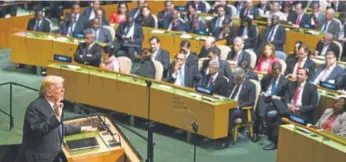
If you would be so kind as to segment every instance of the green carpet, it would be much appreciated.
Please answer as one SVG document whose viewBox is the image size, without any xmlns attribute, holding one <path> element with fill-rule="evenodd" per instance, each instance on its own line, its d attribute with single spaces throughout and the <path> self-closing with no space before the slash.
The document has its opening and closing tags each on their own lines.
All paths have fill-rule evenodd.
<svg viewBox="0 0 346 162">
<path fill-rule="evenodd" d="M 272 162 L 276 161 L 276 151 L 267 152 L 262 150 L 265 144 L 269 143 L 265 140 L 263 140 L 258 143 L 252 143 L 244 134 L 236 144 L 227 149 L 221 150 L 216 150 L 206 147 L 197 147 L 197 161 L 202 162 L 228 162 L 232 161 L 241 162 L 261 161 L 266 162 Z M 0 145 L 9 144 L 17 144 L 21 143 L 22 133 L 23 119 L 26 107 L 32 100 L 38 96 L 37 92 L 30 91 L 16 86 L 13 90 L 13 110 L 15 126 L 13 130 L 9 131 L 9 118 L 0 112 Z M 180 138 L 174 138 L 156 133 L 154 134 L 155 146 L 155 161 L 160 162 L 189 162 L 193 161 L 193 146 Z M 15 82 L 29 86 L 34 88 L 38 88 L 42 77 L 28 73 L 28 70 L 16 69 L 15 66 L 9 63 L 9 50 L 0 50 L 0 84 L 6 82 Z M 129 131 L 120 127 L 128 138 L 145 160 L 146 155 L 146 142 Z M 0 87 L 0 109 L 9 112 L 9 86 Z M 141 128 L 131 127 L 146 137 L 147 132 Z M 76 114 L 69 112 L 65 112 L 65 117 L 75 116 Z"/>
</svg>

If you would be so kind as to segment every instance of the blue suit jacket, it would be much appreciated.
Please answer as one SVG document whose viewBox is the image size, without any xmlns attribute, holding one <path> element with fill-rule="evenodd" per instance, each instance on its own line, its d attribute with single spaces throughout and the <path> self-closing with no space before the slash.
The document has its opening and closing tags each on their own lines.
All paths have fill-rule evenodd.
<svg viewBox="0 0 346 162">
<path fill-rule="evenodd" d="M 333 80 L 334 80 L 336 85 L 338 86 L 336 87 L 340 87 L 342 84 L 342 77 L 343 79 L 342 74 L 344 73 L 344 69 L 340 65 L 336 65 L 334 69 L 332 71 L 327 77 L 325 80 L 327 82 Z M 313 76 L 311 80 L 313 82 L 320 74 L 325 68 L 325 64 L 322 64 L 324 65 L 319 66 L 317 70 Z"/>
</svg>

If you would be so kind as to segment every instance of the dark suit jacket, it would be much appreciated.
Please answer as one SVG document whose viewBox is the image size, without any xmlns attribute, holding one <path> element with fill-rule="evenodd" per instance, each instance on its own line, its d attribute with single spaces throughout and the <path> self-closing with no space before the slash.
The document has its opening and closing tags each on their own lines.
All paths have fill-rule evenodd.
<svg viewBox="0 0 346 162">
<path fill-rule="evenodd" d="M 135 19 L 140 16 L 142 14 L 140 12 L 141 8 L 134 8 L 129 12 L 130 16 L 135 18 Z M 138 10 L 138 14 L 136 15 L 137 17 L 134 17 L 136 13 L 137 13 Z"/>
<path fill-rule="evenodd" d="M 247 80 L 244 80 L 243 83 L 243 85 L 238 98 L 239 106 L 240 108 L 248 106 L 250 106 L 254 105 L 256 96 L 256 89 L 255 85 L 251 82 Z M 229 97 L 231 94 L 235 86 L 235 84 L 231 81 L 228 89 L 228 93 L 227 93 L 226 97 Z"/>
<path fill-rule="evenodd" d="M 200 85 L 200 82 L 202 79 L 203 78 L 199 71 L 198 71 L 196 67 L 185 64 L 185 70 L 184 75 L 185 83 L 184 81 L 185 87 L 189 87 L 192 88 L 197 85 Z M 173 78 L 172 72 L 173 74 L 173 68 L 174 64 L 173 62 L 168 70 L 168 74 L 165 80 L 168 82 L 173 83 L 175 82 L 176 78 Z"/>
<path fill-rule="evenodd" d="M 140 49 L 142 44 L 143 38 L 143 31 L 141 26 L 137 24 L 135 24 L 134 31 L 133 40 L 134 38 L 134 43 L 138 45 L 139 45 Z M 122 42 L 124 41 L 122 37 L 124 35 L 126 35 L 125 30 L 127 26 L 127 22 L 121 22 L 116 32 L 116 36 L 118 40 L 118 41 Z"/>
<path fill-rule="evenodd" d="M 247 16 L 252 16 L 252 19 L 257 19 L 255 18 L 259 17 L 259 12 L 256 7 L 250 7 L 248 12 Z M 243 8 L 240 10 L 240 14 L 239 14 L 241 18 L 244 17 L 245 8 Z"/>
<path fill-rule="evenodd" d="M 169 52 L 163 49 L 157 49 L 159 50 L 155 58 L 155 60 L 160 62 L 162 65 L 164 70 L 163 72 L 163 76 L 166 76 L 167 75 L 167 71 L 170 65 L 170 56 Z"/>
<path fill-rule="evenodd" d="M 23 131 L 23 135 L 22 144 L 19 151 L 16 162 L 30 162 L 34 161 L 47 162 L 52 162 L 56 157 L 61 150 L 61 145 L 63 141 L 63 136 L 69 134 L 73 134 L 78 133 L 81 131 L 80 127 L 68 125 L 64 125 L 63 123 L 58 121 L 56 117 L 53 109 L 47 100 L 43 97 L 39 97 L 31 102 L 27 108 L 25 113 Z M 62 123 L 62 132 L 60 132 L 59 127 Z"/>
<path fill-rule="evenodd" d="M 78 28 L 82 28 L 83 30 L 87 28 L 88 26 L 87 27 L 88 23 L 87 25 L 88 21 L 87 19 L 84 15 L 80 14 L 79 15 L 79 19 L 78 17 L 77 24 Z M 69 14 L 70 13 L 66 14 L 65 22 L 66 22 L 70 21 L 71 17 L 70 19 L 71 15 Z"/>
<path fill-rule="evenodd" d="M 68 33 L 69 28 L 71 23 L 70 21 L 67 21 L 65 22 L 61 25 L 59 33 L 63 35 L 67 35 Z M 78 24 L 78 21 L 75 25 L 75 27 L 72 33 L 72 37 L 73 36 L 77 34 L 84 34 L 84 25 L 82 24 Z"/>
<path fill-rule="evenodd" d="M 201 11 L 199 12 L 206 13 L 207 12 L 206 7 L 206 6 L 203 2 L 199 2 L 198 4 L 198 8 L 197 6 L 196 11 Z M 193 4 L 194 6 L 194 2 L 190 1 L 186 4 L 186 9 L 189 4 Z"/>
<path fill-rule="evenodd" d="M 109 26 L 110 25 L 108 20 L 107 19 L 103 17 L 101 22 L 100 26 Z M 93 22 L 92 18 L 91 20 L 87 20 L 87 22 L 85 26 L 85 29 L 90 28 L 92 28 L 92 22 L 93 24 L 92 20 Z"/>
<path fill-rule="evenodd" d="M 311 18 L 308 14 L 304 13 L 300 21 L 299 27 L 300 25 L 300 27 L 309 28 L 311 27 Z M 296 12 L 295 11 L 291 11 L 289 14 L 288 19 L 287 17 L 288 22 L 292 22 L 292 24 L 296 24 L 297 18 L 298 16 Z"/>
<path fill-rule="evenodd" d="M 309 58 L 308 57 L 303 67 L 309 69 L 309 79 L 314 75 L 315 71 L 315 69 L 316 65 L 314 61 L 313 61 Z M 285 75 L 292 74 L 294 69 L 294 67 L 298 62 L 298 58 L 292 58 L 290 62 L 287 62 L 287 66 L 286 70 Z"/>
<path fill-rule="evenodd" d="M 86 18 L 88 21 L 91 14 L 92 10 L 93 11 L 95 12 L 93 8 L 89 7 L 88 7 L 84 10 L 83 14 Z M 104 9 L 103 8 L 99 8 L 103 11 L 103 17 L 105 18 L 106 13 Z M 96 12 L 95 15 L 96 17 Z"/>
<path fill-rule="evenodd" d="M 249 80 L 250 79 L 257 80 L 258 82 L 259 79 L 257 74 L 250 69 L 248 69 L 245 76 L 245 79 Z"/>
<path fill-rule="evenodd" d="M 228 6 L 225 7 L 226 11 L 225 9 L 226 13 L 225 16 L 229 17 L 233 17 L 232 16 L 234 17 L 236 15 L 232 15 L 232 8 Z M 210 14 L 214 14 L 218 11 L 216 11 L 215 8 L 211 8 L 208 12 Z"/>
<path fill-rule="evenodd" d="M 233 45 L 233 41 L 234 39 L 237 35 L 237 29 L 235 27 L 231 26 L 229 30 L 230 31 L 227 38 L 226 39 L 226 45 Z M 220 35 L 222 31 L 222 27 L 217 27 L 219 28 L 216 28 L 212 34 L 218 41 Z"/>
<path fill-rule="evenodd" d="M 279 79 L 276 92 L 276 96 L 284 96 L 287 88 L 288 80 L 286 77 L 281 75 Z M 266 92 L 272 84 L 273 82 L 274 77 L 271 75 L 268 74 L 264 75 L 264 76 L 261 81 L 262 92 Z"/>
<path fill-rule="evenodd" d="M 204 76 L 201 83 L 201 87 L 211 90 L 213 94 L 217 94 L 219 95 L 226 96 L 228 92 L 228 87 L 229 83 L 225 76 L 218 74 L 218 75 L 213 83 L 210 88 L 210 74 Z"/>
<path fill-rule="evenodd" d="M 239 66 L 242 61 L 248 61 L 248 63 L 251 63 L 251 57 L 249 53 L 244 50 L 243 49 L 241 53 L 238 57 L 237 67 L 238 66 Z M 235 51 L 232 49 L 228 54 L 226 61 L 227 60 L 233 60 L 236 55 Z"/>
<path fill-rule="evenodd" d="M 232 75 L 232 71 L 231 71 L 229 63 L 227 61 L 219 59 L 219 71 L 218 69 L 219 75 L 227 76 L 226 77 L 230 79 L 231 79 Z M 209 61 L 211 60 L 205 60 L 202 65 L 201 72 L 203 76 L 206 76 L 206 72 L 208 68 L 209 64 Z"/>
<path fill-rule="evenodd" d="M 187 64 L 194 66 L 198 68 L 198 57 L 195 53 L 191 52 L 190 53 L 187 58 L 186 63 Z"/>
<path fill-rule="evenodd" d="M 75 61 L 81 64 L 91 65 L 92 66 L 99 67 L 99 66 L 101 62 L 101 50 L 102 50 L 101 46 L 96 43 L 89 49 L 87 49 L 87 47 L 86 43 L 80 43 L 78 46 L 77 50 L 74 56 L 74 61 Z M 87 54 L 91 54 L 91 56 L 87 56 Z"/>
<path fill-rule="evenodd" d="M 199 21 L 199 28 L 193 28 L 193 24 L 191 22 L 187 22 L 187 31 L 191 33 L 202 35 L 209 35 L 209 32 L 207 32 L 207 28 L 206 24 L 202 21 Z"/>
<path fill-rule="evenodd" d="M 306 120 L 311 123 L 313 119 L 314 113 L 315 110 L 317 106 L 318 96 L 317 87 L 307 81 L 306 82 L 303 90 L 302 99 L 302 105 L 297 113 L 294 114 Z M 287 90 L 283 99 L 285 104 L 290 103 L 294 96 L 294 94 L 298 84 L 298 82 L 290 82 L 288 85 L 288 86 Z"/>
<path fill-rule="evenodd" d="M 341 66 L 337 64 L 330 74 L 329 74 L 325 80 L 326 81 L 334 80 L 336 85 L 338 86 L 336 87 L 341 87 L 342 85 L 342 76 L 344 72 L 344 70 Z M 325 64 L 321 65 L 320 65 L 316 71 L 316 72 L 310 80 L 313 82 L 320 74 L 325 68 Z"/>
<path fill-rule="evenodd" d="M 155 21 L 152 15 L 149 15 L 149 17 L 145 19 L 142 15 L 138 16 L 137 16 L 136 20 L 135 18 L 136 23 L 142 26 L 148 27 L 155 28 Z"/>
<path fill-rule="evenodd" d="M 248 38 L 246 40 L 245 38 L 244 45 L 244 49 L 253 48 L 254 50 L 257 46 L 257 44 L 258 36 L 259 36 L 258 29 L 256 25 L 253 25 L 248 29 L 247 34 Z M 242 36 L 244 31 L 244 27 L 242 25 L 239 29 L 238 36 Z"/>
<path fill-rule="evenodd" d="M 328 47 L 327 51 L 333 51 L 336 55 L 337 58 L 339 58 L 339 52 L 340 52 L 339 48 L 336 44 L 332 42 Z M 318 55 L 321 55 L 322 49 L 323 51 L 323 46 L 324 46 L 322 41 L 320 40 L 317 44 L 315 50 L 316 51 L 318 51 Z"/>
<path fill-rule="evenodd" d="M 286 40 L 286 31 L 284 27 L 280 26 L 279 26 L 276 31 L 275 34 L 274 38 L 272 42 L 274 44 L 275 48 L 275 50 L 282 51 L 283 51 L 283 45 L 285 44 Z M 268 38 L 272 27 L 271 26 L 267 26 L 265 29 L 264 33 L 262 37 L 262 42 L 267 42 L 267 38 Z"/>
<path fill-rule="evenodd" d="M 159 28 L 166 29 L 165 26 L 167 26 L 167 23 L 168 25 L 172 16 L 172 13 L 168 14 L 165 16 L 165 10 L 161 11 L 158 13 L 158 24 Z"/>
<path fill-rule="evenodd" d="M 187 31 L 187 29 L 188 29 L 186 25 L 183 21 L 179 20 L 179 23 L 175 26 L 172 25 L 171 30 L 172 31 Z M 168 21 L 164 23 L 164 29 L 168 29 L 171 23 L 171 21 L 168 22 Z"/>
<path fill-rule="evenodd" d="M 42 21 L 40 25 L 39 26 L 37 31 L 40 32 L 50 33 L 51 31 L 51 23 L 45 18 L 44 18 L 40 21 Z M 34 31 L 34 28 L 36 23 L 36 19 L 35 18 L 31 18 L 33 19 L 30 19 L 27 25 L 27 30 L 32 31 Z"/>
</svg>

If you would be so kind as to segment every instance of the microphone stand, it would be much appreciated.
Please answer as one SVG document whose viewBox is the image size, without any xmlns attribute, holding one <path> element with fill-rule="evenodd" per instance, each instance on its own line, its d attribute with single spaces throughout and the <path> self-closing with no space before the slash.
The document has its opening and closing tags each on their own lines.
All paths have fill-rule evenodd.
<svg viewBox="0 0 346 162">
<path fill-rule="evenodd" d="M 154 162 L 154 154 L 153 133 L 153 129 L 154 125 L 151 120 L 150 117 L 150 100 L 151 94 L 150 94 L 152 82 L 148 80 L 146 80 L 147 87 L 148 93 L 148 119 L 147 119 L 149 123 L 148 126 L 148 134 L 147 151 L 147 157 L 146 162 Z"/>
<path fill-rule="evenodd" d="M 193 122 L 191 125 L 194 132 L 193 135 L 194 139 L 193 137 L 194 151 L 194 162 L 196 162 L 197 158 L 196 160 L 196 156 L 197 150 L 196 151 L 197 145 L 197 138 L 198 126 L 196 122 Z"/>
</svg>

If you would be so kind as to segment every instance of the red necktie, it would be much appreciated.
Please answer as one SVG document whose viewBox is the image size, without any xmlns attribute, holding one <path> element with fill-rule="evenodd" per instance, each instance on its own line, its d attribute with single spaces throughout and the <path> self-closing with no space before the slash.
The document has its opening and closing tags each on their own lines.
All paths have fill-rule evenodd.
<svg viewBox="0 0 346 162">
<path fill-rule="evenodd" d="M 296 23 L 296 25 L 300 25 L 301 20 L 300 17 L 301 17 L 300 14 L 297 18 Z"/>
<path fill-rule="evenodd" d="M 296 105 L 298 101 L 299 97 L 299 94 L 301 90 L 301 85 L 299 84 L 296 89 L 294 95 L 293 100 L 293 104 Z"/>
</svg>

